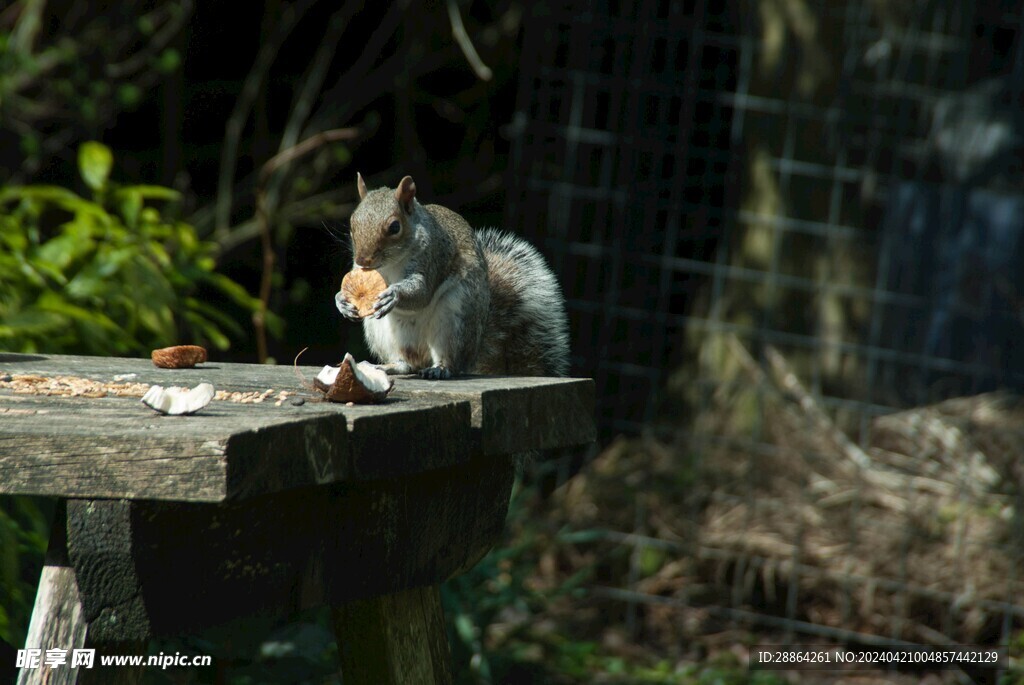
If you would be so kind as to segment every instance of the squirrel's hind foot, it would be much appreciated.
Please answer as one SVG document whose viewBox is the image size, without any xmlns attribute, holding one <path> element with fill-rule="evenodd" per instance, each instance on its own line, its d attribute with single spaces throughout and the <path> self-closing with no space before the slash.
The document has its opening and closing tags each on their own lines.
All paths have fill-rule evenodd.
<svg viewBox="0 0 1024 685">
<path fill-rule="evenodd" d="M 415 373 L 413 368 L 407 361 L 402 360 L 376 365 L 380 370 L 384 370 L 387 375 L 405 375 Z"/>
<path fill-rule="evenodd" d="M 451 378 L 453 374 L 449 368 L 438 365 L 425 368 L 419 371 L 419 374 L 422 378 L 430 380 L 443 380 Z"/>
</svg>

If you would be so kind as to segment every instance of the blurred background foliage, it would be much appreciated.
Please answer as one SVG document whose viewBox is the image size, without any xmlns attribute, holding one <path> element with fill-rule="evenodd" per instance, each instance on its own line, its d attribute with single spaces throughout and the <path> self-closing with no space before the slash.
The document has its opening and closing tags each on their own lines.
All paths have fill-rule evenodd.
<svg viewBox="0 0 1024 685">
<path fill-rule="evenodd" d="M 484 62 L 492 63 L 485 82 L 478 77 L 452 39 L 452 17 L 444 6 L 363 7 L 355 3 L 269 1 L 241 14 L 229 3 L 157 2 L 93 3 L 64 0 L 16 0 L 0 13 L 0 185 L 44 184 L 82 190 L 75 173 L 78 145 L 93 139 L 114 150 L 119 181 L 127 185 L 158 185 L 178 192 L 171 206 L 156 206 L 193 230 L 223 274 L 257 296 L 265 262 L 256 199 L 267 213 L 274 263 L 267 305 L 282 324 L 270 339 L 266 357 L 292 359 L 296 350 L 308 346 L 307 362 L 331 361 L 341 350 L 361 347 L 359 331 L 338 321 L 331 299 L 348 258 L 344 224 L 356 201 L 355 170 L 361 170 L 372 186 L 393 183 L 400 172 L 415 176 L 422 195 L 472 212 L 483 225 L 502 223 L 501 187 L 508 154 L 508 139 L 499 133 L 515 100 L 515 56 L 523 9 L 517 2 L 475 3 L 456 14 Z M 244 325 L 243 304 L 230 292 L 213 292 L 204 300 Z M 222 353 L 222 358 L 253 361 L 258 348 L 251 328 Z M 359 134 L 342 141 L 329 135 L 340 127 L 356 127 Z M 303 154 L 292 156 L 299 142 L 307 145 Z"/>
<path fill-rule="evenodd" d="M 199 238 L 193 226 L 171 218 L 181 193 L 162 186 L 116 184 L 109 180 L 114 161 L 110 149 L 98 142 L 85 142 L 79 148 L 78 167 L 92 198 L 83 197 L 68 189 L 49 185 L 11 186 L 0 189 L 0 238 L 5 248 L 0 258 L 0 342 L 6 350 L 18 352 L 66 352 L 102 355 L 144 356 L 151 350 L 185 339 L 223 351 L 230 347 L 229 335 L 236 340 L 245 339 L 244 317 L 208 302 L 212 294 L 224 297 L 243 313 L 256 311 L 257 303 L 245 288 L 215 270 L 215 245 Z"/>
</svg>

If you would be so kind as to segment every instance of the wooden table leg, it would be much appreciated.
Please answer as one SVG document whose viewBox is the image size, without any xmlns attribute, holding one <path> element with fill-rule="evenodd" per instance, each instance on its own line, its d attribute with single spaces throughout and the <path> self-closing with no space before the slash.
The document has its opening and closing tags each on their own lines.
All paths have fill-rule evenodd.
<svg viewBox="0 0 1024 685">
<path fill-rule="evenodd" d="M 450 684 L 452 680 L 449 647 L 446 634 L 439 586 L 435 585 L 348 603 L 332 612 L 345 685 L 384 685 L 391 684 L 418 685 Z"/>
<path fill-rule="evenodd" d="M 58 506 L 26 640 L 26 649 L 42 650 L 37 667 L 20 669 L 17 685 L 76 685 L 109 683 L 113 685 L 126 685 L 139 683 L 144 667 L 120 667 L 100 668 L 99 654 L 143 655 L 147 646 L 143 643 L 96 644 L 90 640 L 74 569 L 68 563 L 67 546 L 66 505 Z M 75 650 L 96 649 L 93 668 L 71 668 Z M 47 650 L 62 650 L 66 663 L 52 668 L 44 663 Z"/>
</svg>

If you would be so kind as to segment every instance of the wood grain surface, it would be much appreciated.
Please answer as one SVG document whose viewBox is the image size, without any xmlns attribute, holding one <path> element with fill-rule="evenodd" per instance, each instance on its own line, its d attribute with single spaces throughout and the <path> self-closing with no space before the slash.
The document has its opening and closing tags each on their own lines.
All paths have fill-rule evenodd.
<svg viewBox="0 0 1024 685">
<path fill-rule="evenodd" d="M 107 383 L 133 373 L 132 382 L 190 387 L 208 381 L 218 390 L 244 392 L 287 391 L 304 402 L 244 404 L 217 399 L 195 416 L 161 416 L 131 397 L 70 397 L 18 394 L 0 387 L 0 493 L 86 498 L 112 498 L 207 502 L 222 502 L 311 485 L 383 479 L 452 466 L 474 454 L 495 455 L 588 442 L 594 438 L 593 387 L 591 380 L 479 377 L 436 382 L 400 377 L 386 403 L 351 407 L 322 401 L 314 391 L 305 390 L 291 367 L 210 362 L 193 369 L 158 369 L 147 359 L 0 354 L 0 377 L 69 375 Z M 303 366 L 301 373 L 310 380 L 318 369 Z"/>
</svg>

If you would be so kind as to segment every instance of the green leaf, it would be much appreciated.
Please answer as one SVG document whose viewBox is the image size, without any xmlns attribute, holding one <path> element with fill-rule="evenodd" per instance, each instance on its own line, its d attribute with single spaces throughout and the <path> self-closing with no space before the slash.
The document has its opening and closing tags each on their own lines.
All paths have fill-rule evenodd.
<svg viewBox="0 0 1024 685">
<path fill-rule="evenodd" d="M 154 261 L 142 255 L 138 255 L 131 261 L 132 277 L 139 286 L 144 289 L 142 293 L 148 298 L 147 307 L 154 308 L 172 308 L 176 306 L 177 300 L 177 293 L 166 275 Z"/>
<path fill-rule="evenodd" d="M 173 344 L 176 337 L 176 332 L 172 312 L 168 309 L 155 309 L 138 307 L 135 313 L 144 332 L 154 337 L 164 346 Z M 142 331 L 139 337 L 145 337 Z"/>
<path fill-rule="evenodd" d="M 228 338 L 212 323 L 196 312 L 185 312 L 185 319 L 199 335 L 208 340 L 216 348 L 222 350 L 228 349 L 230 342 Z"/>
<path fill-rule="evenodd" d="M 268 310 L 264 314 L 264 322 L 268 331 L 273 337 L 280 338 L 283 336 L 285 325 L 284 319 L 273 312 Z"/>
<path fill-rule="evenodd" d="M 88 309 L 69 303 L 58 294 L 53 292 L 47 292 L 40 296 L 36 306 L 39 310 L 59 314 L 71 319 L 98 326 L 109 331 L 116 331 L 121 328 L 103 312 Z"/>
<path fill-rule="evenodd" d="M 581 544 L 604 540 L 608 538 L 608 531 L 604 529 L 586 529 L 558 533 L 557 541 L 568 544 Z"/>
<path fill-rule="evenodd" d="M 251 295 L 240 285 L 222 274 L 215 273 L 206 277 L 206 280 L 236 303 L 245 308 L 255 311 L 259 306 L 259 300 Z"/>
<path fill-rule="evenodd" d="M 52 282 L 62 286 L 66 285 L 67 279 L 61 268 L 56 265 L 41 259 L 35 259 L 30 263 L 25 261 L 22 268 L 32 272 L 31 280 L 40 287 L 47 287 L 46 279 L 50 279 Z"/>
<path fill-rule="evenodd" d="M 115 288 L 124 287 L 123 282 L 120 286 L 112 277 L 120 271 L 135 257 L 136 251 L 130 247 L 116 249 L 102 249 L 97 253 L 96 257 L 77 273 L 66 286 L 66 293 L 75 299 L 87 298 L 101 296 Z"/>
<path fill-rule="evenodd" d="M 137 193 L 144 199 L 174 201 L 180 199 L 181 195 L 177 190 L 156 185 L 141 184 L 122 187 L 120 191 L 129 191 Z"/>
<path fill-rule="evenodd" d="M 16 259 L 18 266 L 18 270 L 33 286 L 41 288 L 46 287 L 46 280 L 33 265 L 24 259 L 23 255 L 17 255 Z"/>
<path fill-rule="evenodd" d="M 179 52 L 172 48 L 167 48 L 158 57 L 155 65 L 157 70 L 165 74 L 170 73 L 177 69 L 181 62 L 181 57 Z"/>
<path fill-rule="evenodd" d="M 96 191 L 100 191 L 106 186 L 113 164 L 113 156 L 111 150 L 100 142 L 90 141 L 82 144 L 79 149 L 78 162 L 80 173 L 87 186 Z"/>
<path fill-rule="evenodd" d="M 471 617 L 465 613 L 459 613 L 456 617 L 454 623 L 455 623 L 456 631 L 464 643 L 472 643 L 476 638 L 476 627 Z"/>
<path fill-rule="evenodd" d="M 180 275 L 173 262 L 172 258 L 163 245 L 152 241 L 148 246 L 149 255 L 151 260 L 156 263 L 160 270 L 169 271 L 171 276 Z"/>
<path fill-rule="evenodd" d="M 67 189 L 55 186 L 38 185 L 40 186 L 12 187 L 0 189 L 0 204 L 15 201 L 43 203 L 51 203 L 73 214 L 91 214 L 97 216 L 107 217 L 106 212 L 97 204 L 84 199 Z"/>
<path fill-rule="evenodd" d="M 87 255 L 93 248 L 95 244 L 86 231 L 77 230 L 68 230 L 63 234 L 55 237 L 45 243 L 36 250 L 36 258 L 60 270 L 66 270 L 72 262 Z"/>
<path fill-rule="evenodd" d="M 198 301 L 193 294 L 210 285 L 249 313 L 257 309 L 260 303 L 241 286 L 215 270 L 216 246 L 199 239 L 193 226 L 175 219 L 165 219 L 159 209 L 145 205 L 180 201 L 179 192 L 157 185 L 116 186 L 110 179 L 114 159 L 110 150 L 98 142 L 88 142 L 79 148 L 80 173 L 98 199 L 91 200 L 58 186 L 0 187 L 0 342 L 4 348 L 30 353 L 39 351 L 96 354 L 133 354 L 175 342 L 180 336 L 177 325 L 217 347 L 227 347 L 231 339 L 243 337 L 249 321 L 232 306 L 225 311 Z M 283 330 L 283 320 L 268 314 L 267 327 L 271 332 Z"/>
<path fill-rule="evenodd" d="M 39 136 L 33 132 L 28 132 L 23 134 L 20 140 L 20 147 L 23 153 L 27 157 L 32 158 L 39 155 L 42 146 Z"/>
<path fill-rule="evenodd" d="M 206 303 L 196 298 L 188 297 L 185 302 L 190 311 L 196 312 L 217 325 L 220 329 L 224 329 L 230 334 L 235 336 L 241 338 L 245 335 L 245 331 L 240 323 L 217 308 Z"/>
<path fill-rule="evenodd" d="M 640 567 L 641 573 L 645 576 L 652 576 L 663 566 L 666 561 L 666 555 L 663 550 L 652 547 L 642 547 L 640 555 Z"/>
<path fill-rule="evenodd" d="M 24 286 L 24 279 L 18 278 L 18 274 L 31 278 L 33 277 L 21 272 L 25 261 L 21 255 L 15 256 L 0 252 L 0 285 L 13 284 L 19 289 Z"/>
<path fill-rule="evenodd" d="M 6 244 L 9 250 L 16 252 L 24 252 L 28 247 L 28 240 L 24 233 L 17 230 L 16 223 L 10 230 L 5 224 L 0 232 L 0 241 Z"/>
<path fill-rule="evenodd" d="M 134 109 L 142 100 L 145 94 L 143 90 L 134 84 L 125 83 L 118 86 L 116 96 L 118 103 L 127 109 Z"/>
<path fill-rule="evenodd" d="M 66 325 L 66 321 L 63 317 L 51 312 L 47 312 L 31 308 L 11 315 L 5 318 L 3 325 L 0 325 L 0 338 L 15 338 L 27 335 L 41 335 L 60 328 Z"/>
<path fill-rule="evenodd" d="M 117 196 L 119 205 L 119 209 L 128 227 L 133 229 L 137 228 L 139 216 L 143 206 L 143 198 L 140 193 L 130 188 L 118 190 Z"/>
<path fill-rule="evenodd" d="M 351 151 L 347 145 L 342 143 L 332 146 L 331 151 L 335 161 L 338 165 L 345 166 L 349 164 L 352 158 L 352 154 Z"/>
</svg>

